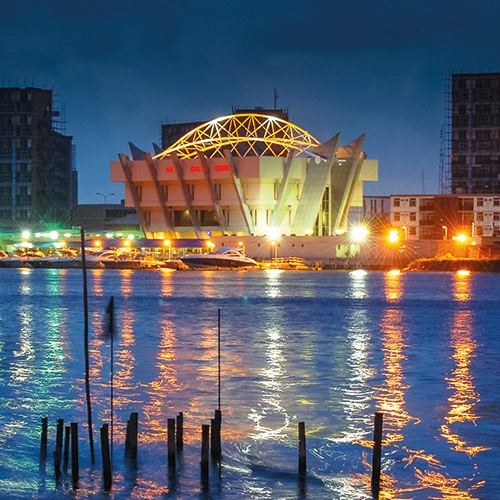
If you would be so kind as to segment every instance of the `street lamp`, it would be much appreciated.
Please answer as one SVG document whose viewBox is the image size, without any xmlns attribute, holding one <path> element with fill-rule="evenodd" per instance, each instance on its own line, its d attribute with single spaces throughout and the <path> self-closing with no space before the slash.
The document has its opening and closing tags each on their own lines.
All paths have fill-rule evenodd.
<svg viewBox="0 0 500 500">
<path fill-rule="evenodd" d="M 447 240 L 448 238 L 448 230 L 447 226 L 443 225 L 442 228 L 444 231 L 444 237 L 443 239 Z"/>
<path fill-rule="evenodd" d="M 165 240 L 164 243 L 164 245 L 168 247 L 168 259 L 170 262 L 171 258 L 171 241 L 169 240 Z"/>
<path fill-rule="evenodd" d="M 271 244 L 274 249 L 274 259 L 277 259 L 278 255 L 278 246 L 277 242 L 273 240 L 272 242 L 271 240 Z"/>
<path fill-rule="evenodd" d="M 407 238 L 408 232 L 408 227 L 405 225 L 402 226 L 402 227 L 404 234 L 404 239 L 406 242 Z"/>
<path fill-rule="evenodd" d="M 106 205 L 107 197 L 110 196 L 114 196 L 114 193 L 101 193 L 97 192 L 96 194 L 103 197 L 103 222 L 104 228 L 106 225 Z"/>
</svg>

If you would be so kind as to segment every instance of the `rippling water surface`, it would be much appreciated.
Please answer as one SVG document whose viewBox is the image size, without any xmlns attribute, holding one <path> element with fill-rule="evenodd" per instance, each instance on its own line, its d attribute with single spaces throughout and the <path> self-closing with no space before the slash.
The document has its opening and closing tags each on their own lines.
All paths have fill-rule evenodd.
<svg viewBox="0 0 500 500">
<path fill-rule="evenodd" d="M 373 413 L 384 412 L 382 498 L 498 498 L 500 450 L 500 280 L 497 275 L 407 274 L 348 272 L 178 272 L 93 270 L 88 272 L 90 324 L 90 370 L 96 465 L 90 465 L 84 379 L 82 271 L 78 270 L 0 269 L 0 497 L 103 497 L 100 467 L 99 427 L 110 420 L 110 339 L 104 335 L 105 311 L 110 295 L 114 296 L 118 320 L 113 359 L 114 495 L 118 498 L 150 498 L 162 496 L 221 498 L 370 498 Z M 40 418 L 49 417 L 49 458 L 54 448 L 56 419 L 80 423 L 80 489 L 73 495 L 68 476 L 56 487 L 50 459 L 45 471 L 39 469 Z M 208 492 L 200 490 L 200 425 L 209 424 L 218 403 L 218 314 L 220 309 L 221 385 L 223 460 L 220 468 L 211 463 Z M 173 475 L 167 464 L 167 419 L 173 417 L 183 411 L 185 447 Z M 139 412 L 138 468 L 132 469 L 123 461 L 125 426 L 131 412 Z M 305 421 L 307 440 L 307 480 L 297 480 L 297 422 Z"/>
</svg>

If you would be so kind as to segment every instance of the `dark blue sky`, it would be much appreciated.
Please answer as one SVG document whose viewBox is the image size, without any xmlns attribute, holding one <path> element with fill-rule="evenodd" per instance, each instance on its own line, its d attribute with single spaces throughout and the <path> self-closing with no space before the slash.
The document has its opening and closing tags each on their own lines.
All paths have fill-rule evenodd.
<svg viewBox="0 0 500 500">
<path fill-rule="evenodd" d="M 435 193 L 439 191 L 440 132 L 445 116 L 445 79 L 453 72 L 500 72 L 500 3 L 495 0 L 387 1 L 338 2 L 334 0 L 265 0 L 251 1 L 229 0 L 97 0 L 0 1 L 0 85 L 5 86 L 36 86 L 54 89 L 59 106 L 64 105 L 66 113 L 66 133 L 75 137 L 81 203 L 103 202 L 96 192 L 115 193 L 107 202 L 118 202 L 123 195 L 122 188 L 109 182 L 109 164 L 120 153 L 128 153 L 128 140 L 150 152 L 152 142 L 160 142 L 161 123 L 210 119 L 230 113 L 232 107 L 273 107 L 273 88 L 279 91 L 278 107 L 288 107 L 291 121 L 304 128 L 323 142 L 341 130 L 343 145 L 366 132 L 365 150 L 369 158 L 379 159 L 379 183 L 366 185 L 366 194 Z"/>
</svg>

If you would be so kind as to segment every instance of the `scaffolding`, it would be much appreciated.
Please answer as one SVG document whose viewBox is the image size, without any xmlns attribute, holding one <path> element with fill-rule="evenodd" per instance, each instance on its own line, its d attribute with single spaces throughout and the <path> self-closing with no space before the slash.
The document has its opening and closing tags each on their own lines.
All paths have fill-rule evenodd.
<svg viewBox="0 0 500 500">
<path fill-rule="evenodd" d="M 439 166 L 440 194 L 451 194 L 451 170 L 452 148 L 452 77 L 451 73 L 448 73 L 445 79 L 444 98 L 444 123 L 441 129 L 440 136 L 440 155 Z"/>
</svg>

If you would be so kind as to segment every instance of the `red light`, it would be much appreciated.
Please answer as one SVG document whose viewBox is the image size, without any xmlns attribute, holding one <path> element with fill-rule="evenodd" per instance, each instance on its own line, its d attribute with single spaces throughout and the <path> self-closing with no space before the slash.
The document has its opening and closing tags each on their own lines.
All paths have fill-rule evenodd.
<svg viewBox="0 0 500 500">
<path fill-rule="evenodd" d="M 191 166 L 190 169 L 191 172 L 201 172 L 201 167 L 199 166 Z"/>
<path fill-rule="evenodd" d="M 172 173 L 174 172 L 174 168 L 170 166 L 171 167 L 166 167 L 166 172 L 168 173 Z"/>
<path fill-rule="evenodd" d="M 224 165 L 215 165 L 215 171 L 219 172 L 224 171 L 231 171 L 230 166 L 226 164 Z"/>
</svg>

